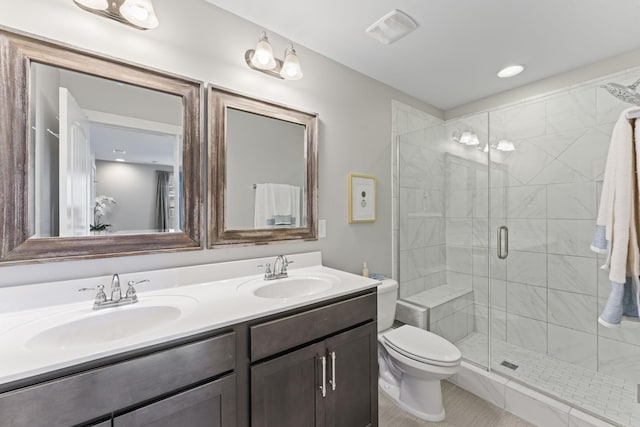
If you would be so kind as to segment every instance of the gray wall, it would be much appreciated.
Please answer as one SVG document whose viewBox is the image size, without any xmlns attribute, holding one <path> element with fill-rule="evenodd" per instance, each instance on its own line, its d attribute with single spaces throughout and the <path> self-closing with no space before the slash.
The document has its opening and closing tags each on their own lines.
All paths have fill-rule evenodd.
<svg viewBox="0 0 640 427">
<path fill-rule="evenodd" d="M 112 224 L 108 231 L 117 232 L 135 230 L 150 230 L 155 229 L 155 214 L 156 192 L 156 170 L 162 170 L 173 173 L 173 168 L 169 166 L 126 163 L 96 160 L 96 196 L 103 195 L 113 197 L 117 204 L 109 206 L 110 211 L 101 219 L 102 223 Z"/>
<path fill-rule="evenodd" d="M 0 24 L 129 61 L 164 70 L 319 114 L 319 218 L 327 220 L 327 238 L 319 241 L 239 248 L 227 248 L 201 251 L 0 267 L 0 286 L 170 267 L 320 250 L 327 266 L 359 273 L 363 261 L 367 261 L 371 272 L 391 274 L 391 100 L 395 99 L 441 117 L 443 112 L 296 44 L 305 75 L 301 81 L 282 81 L 251 70 L 245 65 L 244 52 L 254 46 L 262 28 L 200 0 L 158 1 L 154 4 L 161 26 L 151 31 L 139 31 L 83 11 L 68 0 L 24 0 L 19 2 L 0 0 Z M 348 225 L 347 194 L 347 177 L 350 172 L 374 175 L 378 178 L 377 222 Z M 270 31 L 269 36 L 275 51 L 281 52 L 289 41 Z"/>
</svg>

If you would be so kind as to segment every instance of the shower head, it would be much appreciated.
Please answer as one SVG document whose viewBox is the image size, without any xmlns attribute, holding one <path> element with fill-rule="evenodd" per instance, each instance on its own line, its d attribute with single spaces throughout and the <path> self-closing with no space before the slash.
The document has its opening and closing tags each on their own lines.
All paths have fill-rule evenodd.
<svg viewBox="0 0 640 427">
<path fill-rule="evenodd" d="M 607 90 L 611 94 L 617 98 L 625 102 L 636 105 L 640 106 L 640 94 L 635 90 L 640 83 L 640 79 L 639 79 L 631 85 L 627 86 L 624 86 L 617 83 L 609 83 L 600 87 Z"/>
</svg>

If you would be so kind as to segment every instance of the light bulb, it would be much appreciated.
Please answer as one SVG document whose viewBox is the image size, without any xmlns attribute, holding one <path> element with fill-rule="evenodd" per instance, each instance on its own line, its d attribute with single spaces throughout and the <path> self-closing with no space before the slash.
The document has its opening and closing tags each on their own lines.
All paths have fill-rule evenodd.
<svg viewBox="0 0 640 427">
<path fill-rule="evenodd" d="M 119 10 L 123 17 L 133 24 L 140 27 L 149 29 L 157 27 L 159 23 L 156 15 L 155 14 L 151 0 L 126 0 L 121 6 Z"/>
</svg>

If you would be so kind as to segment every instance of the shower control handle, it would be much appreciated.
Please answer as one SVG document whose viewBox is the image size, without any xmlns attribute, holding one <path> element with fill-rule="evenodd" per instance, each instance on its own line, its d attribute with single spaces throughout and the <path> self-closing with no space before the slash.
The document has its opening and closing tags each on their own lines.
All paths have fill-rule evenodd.
<svg viewBox="0 0 640 427">
<path fill-rule="evenodd" d="M 509 239 L 508 226 L 503 225 L 497 228 L 497 255 L 499 259 L 507 259 L 509 252 Z M 504 253 L 502 247 L 502 243 L 504 239 Z"/>
<path fill-rule="evenodd" d="M 326 384 L 326 368 L 327 360 L 325 356 L 323 356 L 319 359 L 321 359 L 322 369 L 322 382 L 319 388 L 322 392 L 322 397 L 325 398 L 327 389 Z"/>
</svg>

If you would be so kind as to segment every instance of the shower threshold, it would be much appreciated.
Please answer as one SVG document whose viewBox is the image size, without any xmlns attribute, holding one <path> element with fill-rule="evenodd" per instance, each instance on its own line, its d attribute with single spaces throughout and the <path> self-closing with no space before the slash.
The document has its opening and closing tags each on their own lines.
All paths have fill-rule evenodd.
<svg viewBox="0 0 640 427">
<path fill-rule="evenodd" d="M 491 370 L 550 396 L 580 410 L 590 413 L 596 416 L 624 426 L 640 426 L 640 405 L 636 400 L 637 384 L 566 362 L 502 341 L 493 339 L 491 343 L 492 359 Z M 475 332 L 456 343 L 464 358 L 474 364 L 487 366 L 487 335 Z M 503 360 L 518 367 L 515 370 L 502 364 Z"/>
</svg>

